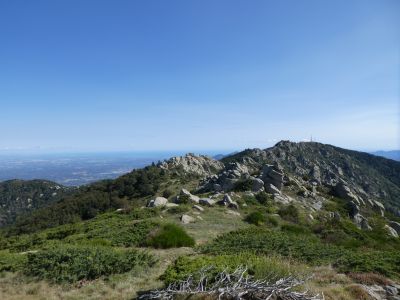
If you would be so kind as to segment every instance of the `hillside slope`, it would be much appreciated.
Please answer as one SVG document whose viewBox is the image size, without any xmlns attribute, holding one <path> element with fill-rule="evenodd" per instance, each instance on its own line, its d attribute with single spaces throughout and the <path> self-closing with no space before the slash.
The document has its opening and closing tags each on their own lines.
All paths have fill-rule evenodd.
<svg viewBox="0 0 400 300">
<path fill-rule="evenodd" d="M 14 222 L 17 216 L 27 213 L 46 206 L 59 200 L 70 190 L 54 182 L 43 180 L 32 180 L 28 181 L 20 180 L 10 180 L 8 181 L 0 182 L 0 226 Z"/>
<path fill-rule="evenodd" d="M 370 202 L 376 200 L 382 202 L 388 210 L 392 211 L 398 214 L 400 210 L 400 162 L 399 162 L 365 153 L 344 149 L 338 147 L 312 142 L 303 142 L 297 143 L 286 141 L 281 141 L 273 147 L 264 150 L 258 149 L 249 149 L 229 157 L 224 158 L 222 161 L 226 164 L 233 162 L 237 162 L 251 167 L 255 170 L 260 171 L 263 165 L 268 164 L 277 165 L 287 176 L 291 176 L 305 184 L 309 183 L 318 186 L 323 186 L 329 188 L 334 188 L 338 183 L 342 182 L 350 188 L 351 192 L 358 196 L 364 202 Z"/>
</svg>

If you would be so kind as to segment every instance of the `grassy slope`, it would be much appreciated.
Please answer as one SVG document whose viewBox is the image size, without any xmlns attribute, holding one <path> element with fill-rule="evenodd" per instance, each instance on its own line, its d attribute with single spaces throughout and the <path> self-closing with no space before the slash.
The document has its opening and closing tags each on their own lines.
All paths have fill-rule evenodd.
<svg viewBox="0 0 400 300">
<path fill-rule="evenodd" d="M 183 248 L 159 250 L 143 247 L 146 252 L 154 254 L 158 261 L 154 267 L 121 274 L 117 274 L 87 282 L 68 284 L 51 284 L 43 280 L 38 281 L 15 272 L 3 272 L 0 281 L 0 299 L 132 299 L 137 292 L 162 287 L 163 281 L 159 278 L 167 270 L 174 272 L 174 260 L 183 255 L 187 260 L 179 270 L 181 277 L 186 271 L 193 272 L 203 264 L 229 265 L 252 261 L 255 274 L 262 277 L 273 269 L 276 274 L 305 274 L 317 273 L 313 279 L 307 281 L 306 287 L 315 292 L 324 291 L 326 299 L 357 299 L 355 295 L 360 292 L 354 280 L 347 276 L 339 274 L 328 266 L 329 262 L 323 262 L 309 266 L 299 257 L 295 259 L 280 258 L 280 252 L 271 250 L 252 260 L 247 254 L 237 254 L 241 249 L 220 248 L 222 255 L 207 251 L 211 254 L 201 254 L 201 249 L 216 247 L 221 243 L 229 243 L 229 239 L 221 240 L 220 236 L 236 230 L 253 230 L 263 232 L 267 228 L 282 235 L 295 234 L 315 235 L 316 240 L 323 237 L 311 232 L 312 224 L 302 220 L 303 216 L 299 213 L 298 225 L 278 218 L 279 224 L 267 221 L 271 212 L 284 212 L 271 203 L 266 206 L 258 205 L 254 199 L 247 199 L 248 207 L 240 210 L 241 216 L 229 214 L 227 209 L 219 207 L 207 208 L 200 215 L 203 220 L 197 219 L 195 223 L 184 225 L 185 229 L 196 241 L 200 249 Z M 94 219 L 70 225 L 65 225 L 41 231 L 34 235 L 28 235 L 2 240 L 2 247 L 10 250 L 20 257 L 24 256 L 21 251 L 40 249 L 66 243 L 74 243 L 90 245 L 100 244 L 116 248 L 136 248 L 145 235 L 149 234 L 146 227 L 134 227 L 139 223 L 159 224 L 170 223 L 180 224 L 179 217 L 183 212 L 197 218 L 197 212 L 189 205 L 185 205 L 169 212 L 157 209 L 138 209 L 127 214 L 109 213 L 100 215 Z M 248 224 L 242 220 L 252 211 L 261 211 L 267 216 L 266 224 L 256 227 Z M 348 236 L 361 235 L 361 239 L 365 238 L 360 231 L 351 226 Z M 257 242 L 251 239 L 258 235 L 249 235 L 245 245 Z M 326 228 L 331 233 L 339 228 Z M 268 241 L 268 236 L 264 236 L 263 242 Z M 394 241 L 391 247 L 399 247 Z M 132 227 L 137 228 L 133 231 L 128 230 Z M 239 201 L 244 202 L 244 196 Z M 372 243 L 369 247 L 376 247 Z M 358 243 L 354 247 L 359 248 Z"/>
</svg>

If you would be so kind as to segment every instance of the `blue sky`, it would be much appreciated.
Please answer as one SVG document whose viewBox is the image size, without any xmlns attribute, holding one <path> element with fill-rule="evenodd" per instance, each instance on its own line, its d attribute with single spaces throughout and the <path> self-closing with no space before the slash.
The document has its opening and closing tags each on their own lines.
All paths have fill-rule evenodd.
<svg viewBox="0 0 400 300">
<path fill-rule="evenodd" d="M 89 1 L 65 0 L 37 1 L 1 0 L 0 6 L 0 149 L 40 149 L 44 151 L 173 150 L 227 150 L 270 146 L 283 138 L 297 141 L 309 139 L 312 134 L 315 140 L 353 149 L 370 150 L 399 148 L 400 38 L 400 0 L 327 1 L 299 0 L 285 1 L 239 1 L 235 0 L 189 1 Z"/>
</svg>

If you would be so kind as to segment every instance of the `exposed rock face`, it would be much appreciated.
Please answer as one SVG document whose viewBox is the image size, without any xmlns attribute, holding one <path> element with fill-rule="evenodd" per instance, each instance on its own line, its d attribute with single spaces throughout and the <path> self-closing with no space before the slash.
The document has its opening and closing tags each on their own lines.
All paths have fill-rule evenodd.
<svg viewBox="0 0 400 300">
<path fill-rule="evenodd" d="M 284 177 L 284 173 L 283 175 L 282 169 L 277 166 L 269 165 L 265 165 L 262 170 L 261 176 L 260 176 L 266 187 L 270 185 L 271 184 L 277 188 L 279 190 L 281 190 L 283 185 Z"/>
<path fill-rule="evenodd" d="M 346 200 L 354 202 L 358 205 L 360 205 L 360 201 L 359 199 L 344 182 L 339 182 L 333 189 L 333 193 L 338 197 Z"/>
<path fill-rule="evenodd" d="M 354 223 L 361 229 L 364 230 L 372 230 L 371 226 L 369 225 L 368 221 L 365 217 L 358 213 L 353 218 Z"/>
<path fill-rule="evenodd" d="M 168 202 L 168 199 L 167 199 L 163 197 L 156 197 L 154 200 L 150 200 L 148 204 L 148 207 L 157 207 L 166 206 Z"/>
<path fill-rule="evenodd" d="M 182 215 L 180 219 L 183 224 L 188 224 L 194 222 L 195 222 L 195 218 L 194 218 L 190 216 L 185 214 L 183 215 Z"/>
<path fill-rule="evenodd" d="M 350 217 L 353 218 L 358 214 L 360 213 L 360 211 L 359 204 L 358 206 L 355 202 L 351 201 L 349 204 L 350 210 Z"/>
<path fill-rule="evenodd" d="M 382 217 L 384 216 L 385 209 L 384 205 L 380 202 L 376 200 L 371 200 L 373 209 L 378 212 L 379 212 Z"/>
<path fill-rule="evenodd" d="M 384 227 L 391 236 L 396 238 L 399 237 L 399 236 L 396 230 L 388 225 L 385 225 Z"/>
<path fill-rule="evenodd" d="M 223 163 L 203 155 L 199 156 L 189 153 L 184 156 L 178 157 L 174 157 L 168 160 L 163 162 L 158 165 L 160 168 L 172 171 L 179 173 L 183 172 L 200 176 L 209 176 L 216 173 L 225 167 L 224 166 Z"/>
<path fill-rule="evenodd" d="M 270 193 L 271 194 L 276 194 L 281 195 L 281 191 L 275 186 L 273 184 L 269 183 L 270 184 L 266 184 L 265 187 L 266 192 Z"/>
<path fill-rule="evenodd" d="M 400 234 L 400 223 L 392 221 L 390 221 L 389 224 L 390 227 L 394 229 L 397 233 L 399 236 Z"/>
<path fill-rule="evenodd" d="M 250 178 L 252 181 L 252 192 L 257 192 L 255 193 L 262 191 L 264 191 L 264 183 L 261 179 L 253 177 L 250 177 Z"/>
</svg>

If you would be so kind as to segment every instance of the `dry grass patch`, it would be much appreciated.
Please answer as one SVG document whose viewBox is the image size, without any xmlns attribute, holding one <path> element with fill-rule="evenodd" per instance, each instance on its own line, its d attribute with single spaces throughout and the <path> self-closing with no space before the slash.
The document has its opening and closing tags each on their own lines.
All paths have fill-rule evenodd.
<svg viewBox="0 0 400 300">
<path fill-rule="evenodd" d="M 382 285 L 388 285 L 392 283 L 393 282 L 382 275 L 374 273 L 350 273 L 346 275 L 356 282 L 359 283 L 367 285 L 375 285 L 373 284 Z"/>
</svg>

